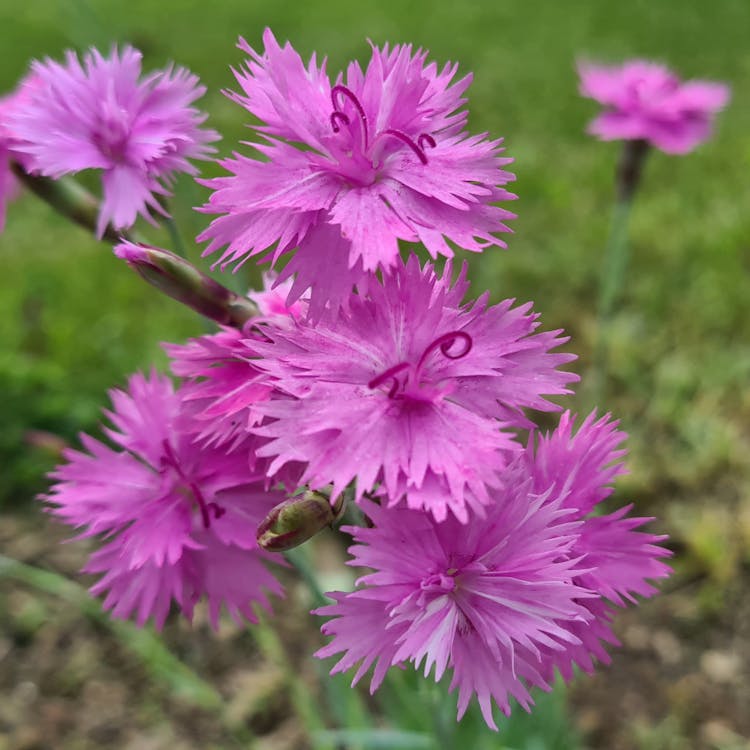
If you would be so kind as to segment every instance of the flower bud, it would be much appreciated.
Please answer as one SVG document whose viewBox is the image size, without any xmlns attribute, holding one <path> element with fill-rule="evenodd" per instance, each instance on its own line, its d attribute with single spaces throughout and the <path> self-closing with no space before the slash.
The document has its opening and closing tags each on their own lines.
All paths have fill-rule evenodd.
<svg viewBox="0 0 750 750">
<path fill-rule="evenodd" d="M 146 281 L 168 296 L 186 305 L 202 315 L 223 325 L 231 325 L 241 328 L 244 323 L 260 313 L 257 307 L 250 299 L 238 295 L 203 273 L 187 260 L 166 250 L 146 245 L 123 241 L 115 247 L 115 254 L 126 262 Z"/>
<path fill-rule="evenodd" d="M 307 490 L 303 494 L 291 497 L 273 507 L 257 529 L 257 541 L 260 548 L 269 551 L 281 552 L 301 545 L 326 527 L 330 526 L 342 516 L 345 506 L 343 493 L 332 505 L 329 495 L 320 491 Z"/>
</svg>

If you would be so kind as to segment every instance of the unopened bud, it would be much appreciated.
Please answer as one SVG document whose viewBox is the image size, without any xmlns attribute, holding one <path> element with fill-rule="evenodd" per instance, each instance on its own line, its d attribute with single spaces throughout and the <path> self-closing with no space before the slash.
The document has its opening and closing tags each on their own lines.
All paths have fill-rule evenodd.
<svg viewBox="0 0 750 750">
<path fill-rule="evenodd" d="M 62 458 L 65 451 L 69 446 L 65 439 L 53 433 L 43 430 L 29 429 L 24 434 L 24 440 L 31 447 L 58 459 Z"/>
<path fill-rule="evenodd" d="M 199 270 L 187 260 L 169 251 L 142 244 L 125 241 L 115 246 L 115 254 L 127 262 L 142 278 L 168 296 L 184 304 L 202 315 L 223 325 L 230 325 L 240 327 L 251 318 L 259 315 L 258 307 L 249 299 L 236 294 Z"/>
<path fill-rule="evenodd" d="M 259 546 L 268 551 L 281 552 L 299 546 L 336 521 L 343 515 L 345 504 L 343 494 L 332 504 L 329 496 L 322 492 L 309 490 L 298 496 L 289 498 L 274 507 L 258 527 L 257 540 Z"/>
</svg>

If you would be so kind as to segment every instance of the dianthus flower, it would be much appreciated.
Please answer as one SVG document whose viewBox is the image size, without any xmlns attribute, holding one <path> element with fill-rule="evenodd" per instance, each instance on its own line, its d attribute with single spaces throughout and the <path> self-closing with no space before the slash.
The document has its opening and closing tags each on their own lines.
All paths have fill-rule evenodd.
<svg viewBox="0 0 750 750">
<path fill-rule="evenodd" d="M 362 506 L 374 527 L 344 527 L 355 539 L 350 564 L 374 569 L 357 581 L 358 589 L 350 594 L 332 593 L 335 603 L 317 610 L 315 614 L 334 617 L 321 628 L 334 639 L 315 654 L 321 658 L 344 652 L 331 673 L 345 671 L 359 663 L 355 683 L 375 664 L 371 690 L 377 689 L 389 666 L 410 662 L 440 681 L 448 669 L 452 672 L 450 690 L 458 689 L 458 716 L 460 720 L 475 695 L 488 725 L 496 729 L 492 714 L 492 701 L 508 716 L 511 695 L 527 710 L 533 701 L 528 689 L 533 686 L 549 689 L 549 683 L 539 670 L 541 648 L 562 649 L 580 643 L 566 625 L 592 617 L 581 601 L 592 594 L 572 583 L 574 560 L 567 555 L 575 536 L 576 524 L 566 523 L 558 499 L 531 495 L 528 478 L 517 463 L 505 472 L 508 488 L 483 520 L 474 517 L 464 526 L 452 517 L 439 524 L 426 513 L 400 508 L 387 508 L 365 501 Z"/>
<path fill-rule="evenodd" d="M 262 371 L 255 367 L 244 340 L 258 335 L 256 328 L 260 320 L 273 321 L 277 327 L 303 316 L 306 304 L 299 300 L 288 307 L 286 300 L 291 281 L 272 288 L 275 277 L 269 273 L 263 277 L 263 290 L 249 292 L 248 296 L 257 304 L 262 316 L 247 323 L 244 331 L 225 326 L 219 333 L 205 335 L 192 339 L 185 345 L 165 344 L 174 374 L 186 380 L 181 389 L 183 401 L 193 417 L 192 426 L 197 432 L 197 440 L 232 450 L 241 445 L 250 451 L 251 458 L 255 458 L 254 444 L 258 441 L 247 431 L 260 422 L 262 416 L 254 410 L 254 405 L 269 398 L 275 389 Z"/>
<path fill-rule="evenodd" d="M 272 263 L 296 248 L 296 253 L 281 272 L 280 280 L 295 276 L 290 302 L 311 288 L 311 314 L 318 317 L 327 304 L 335 308 L 354 286 L 364 284 L 369 273 L 393 267 L 398 262 L 398 240 L 421 241 L 433 257 L 454 255 L 448 242 L 477 253 L 490 246 L 506 246 L 495 234 L 509 231 L 503 222 L 515 216 L 491 203 L 515 197 L 501 187 L 515 177 L 501 168 L 512 160 L 501 156 L 500 141 L 465 134 L 466 111 L 460 110 L 471 76 L 452 83 L 458 66 L 448 64 L 440 71 L 421 49 L 414 52 L 411 45 L 375 48 L 365 71 L 354 61 L 333 85 L 314 55 L 306 66 L 290 44 L 280 47 L 270 30 L 265 30 L 262 55 L 240 39 L 239 47 L 251 58 L 235 75 L 244 92 L 228 95 L 264 123 L 255 128 L 265 142 L 251 144 L 267 160 L 261 161 L 240 155 L 220 162 L 232 175 L 205 181 L 214 191 L 204 211 L 220 215 L 197 239 L 210 241 L 205 253 L 226 247 L 219 261 L 224 264 L 260 255 L 261 262 L 271 255 Z"/>
<path fill-rule="evenodd" d="M 507 454 L 518 447 L 507 428 L 530 426 L 521 407 L 549 410 L 557 408 L 542 396 L 569 392 L 566 386 L 578 376 L 556 369 L 575 356 L 550 351 L 566 341 L 557 331 L 532 334 L 538 323 L 530 303 L 513 308 L 513 299 L 488 308 L 488 293 L 472 303 L 460 304 L 468 287 L 465 266 L 453 285 L 449 267 L 440 278 L 429 263 L 422 269 L 414 255 L 382 280 L 371 285 L 367 297 L 354 294 L 334 319 L 314 325 L 305 320 L 286 327 L 263 326 L 266 339 L 246 340 L 247 349 L 258 356 L 253 365 L 268 374 L 278 395 L 253 407 L 268 420 L 252 431 L 270 441 L 258 449 L 258 455 L 270 457 L 273 473 L 289 461 L 306 465 L 302 481 L 316 488 L 332 483 L 334 497 L 355 479 L 357 499 L 378 484 L 394 505 L 404 497 L 410 507 L 427 509 L 442 521 L 449 510 L 465 522 L 469 505 L 478 508 L 488 501 L 487 486 L 497 483 L 497 474 L 507 463 Z"/>
<path fill-rule="evenodd" d="M 119 618 L 133 617 L 142 625 L 152 616 L 157 627 L 162 627 L 173 602 L 191 619 L 195 603 L 203 597 L 207 598 L 211 623 L 216 627 L 223 606 L 235 620 L 257 621 L 251 605 L 269 606 L 266 591 L 281 595 L 281 587 L 263 562 L 282 559 L 257 549 L 256 530 L 259 523 L 281 497 L 264 489 L 265 477 L 252 475 L 244 458 L 198 446 L 185 428 L 180 396 L 168 378 L 153 374 L 149 377 L 133 375 L 126 391 L 112 390 L 113 411 L 107 413 L 113 427 L 104 430 L 116 448 L 83 434 L 84 452 L 67 450 L 66 461 L 51 474 L 56 481 L 45 499 L 53 516 L 82 530 L 81 537 L 103 534 L 108 543 L 93 554 L 83 571 L 102 575 L 91 591 L 95 594 L 108 592 L 103 605 Z"/>
<path fill-rule="evenodd" d="M 439 524 L 430 516 L 407 509 L 382 507 L 366 501 L 362 505 L 373 527 L 345 529 L 354 536 L 351 565 L 373 569 L 359 580 L 355 592 L 331 594 L 335 603 L 318 610 L 317 614 L 334 617 L 321 628 L 334 639 L 316 654 L 320 657 L 342 654 L 332 672 L 346 671 L 356 665 L 355 682 L 374 666 L 371 689 L 376 690 L 389 667 L 408 660 L 418 666 L 424 661 L 426 676 L 434 665 L 436 681 L 452 669 L 451 690 L 458 688 L 459 719 L 475 694 L 487 724 L 494 728 L 492 700 L 508 715 L 510 695 L 528 710 L 531 686 L 548 689 L 557 667 L 566 680 L 572 677 L 574 662 L 590 672 L 594 659 L 610 660 L 602 643 L 617 643 L 609 627 L 612 612 L 607 602 L 617 604 L 656 592 L 647 579 L 665 578 L 670 569 L 659 560 L 670 553 L 658 544 L 664 537 L 634 531 L 649 519 L 625 517 L 628 507 L 607 516 L 589 516 L 590 511 L 611 493 L 611 480 L 622 471 L 619 446 L 624 436 L 609 419 L 588 418 L 574 437 L 570 415 L 565 414 L 558 429 L 534 446 L 533 439 L 504 472 L 502 489 L 494 491 L 484 519 L 474 516 L 462 527 L 453 517 Z"/>
<path fill-rule="evenodd" d="M 608 664 L 610 659 L 602 643 L 618 644 L 608 627 L 613 614 L 612 604 L 620 608 L 637 601 L 636 596 L 649 597 L 658 592 L 649 581 L 666 578 L 672 571 L 661 559 L 670 556 L 670 550 L 658 545 L 667 538 L 637 530 L 652 519 L 627 516 L 633 505 L 628 505 L 608 514 L 594 514 L 600 503 L 611 495 L 613 478 L 625 472 L 623 461 L 626 452 L 620 447 L 627 437 L 607 414 L 598 420 L 592 412 L 573 434 L 574 416 L 565 411 L 555 432 L 539 438 L 535 453 L 529 446 L 528 455 L 536 493 L 546 491 L 554 484 L 568 489 L 562 505 L 571 512 L 572 518 L 581 520 L 580 532 L 569 554 L 580 560 L 576 583 L 597 594 L 598 599 L 588 599 L 583 603 L 594 618 L 584 624 L 574 624 L 572 630 L 581 640 L 580 645 L 562 651 L 556 650 L 547 654 L 543 671 L 549 676 L 556 666 L 566 680 L 572 678 L 574 664 L 588 672 L 593 671 L 593 658 Z"/>
<path fill-rule="evenodd" d="M 4 229 L 6 216 L 6 209 L 8 201 L 15 197 L 19 187 L 18 182 L 11 169 L 11 162 L 16 161 L 25 168 L 29 168 L 29 158 L 18 150 L 20 143 L 14 129 L 9 122 L 14 112 L 24 105 L 36 83 L 32 76 L 27 76 L 12 93 L 0 98 L 0 232 Z"/>
<path fill-rule="evenodd" d="M 120 53 L 115 47 L 107 59 L 94 48 L 84 56 L 83 66 L 74 51 L 67 51 L 64 65 L 49 59 L 32 63 L 32 73 L 39 82 L 31 98 L 13 117 L 13 127 L 23 140 L 22 151 L 30 156 L 32 169 L 53 178 L 87 169 L 102 169 L 103 199 L 97 225 L 98 236 L 102 236 L 109 222 L 116 230 L 131 227 L 139 214 L 151 221 L 150 210 L 166 214 L 155 195 L 169 195 L 167 186 L 176 172 L 197 173 L 187 159 L 204 159 L 215 150 L 206 144 L 218 139 L 218 133 L 198 127 L 207 117 L 190 105 L 205 92 L 197 78 L 184 68 L 168 68 L 141 78 L 141 53 L 127 45 Z"/>
<path fill-rule="evenodd" d="M 665 66 L 642 60 L 632 60 L 619 67 L 606 67 L 584 63 L 579 65 L 580 93 L 603 104 L 606 110 L 589 125 L 589 131 L 603 140 L 644 140 L 666 153 L 685 154 L 710 137 L 713 117 L 729 102 L 730 88 L 721 83 L 698 80 L 683 82 Z"/>
</svg>

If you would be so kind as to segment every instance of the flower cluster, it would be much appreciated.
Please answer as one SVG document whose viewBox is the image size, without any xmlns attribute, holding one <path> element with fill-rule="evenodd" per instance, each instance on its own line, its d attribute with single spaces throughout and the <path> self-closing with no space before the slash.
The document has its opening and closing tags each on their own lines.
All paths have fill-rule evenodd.
<svg viewBox="0 0 750 750">
<path fill-rule="evenodd" d="M 569 340 L 558 330 L 542 330 L 531 304 L 468 297 L 467 265 L 453 266 L 454 247 L 478 253 L 501 242 L 511 213 L 496 204 L 511 198 L 501 141 L 465 133 L 467 76 L 456 81 L 456 65 L 438 66 L 410 46 L 374 47 L 366 69 L 354 63 L 332 80 L 313 56 L 308 63 L 266 30 L 262 53 L 240 42 L 249 60 L 235 74 L 242 91 L 228 95 L 257 118 L 257 159 L 239 155 L 219 162 L 230 174 L 203 182 L 213 191 L 203 211 L 217 216 L 198 239 L 208 240 L 207 254 L 224 247 L 219 264 L 256 257 L 287 263 L 244 299 L 167 251 L 123 241 L 115 252 L 161 290 L 223 324 L 222 330 L 166 347 L 178 385 L 158 374 L 132 376 L 126 390 L 113 390 L 106 444 L 84 434 L 82 451 L 68 450 L 45 500 L 51 513 L 86 536 L 104 535 L 105 545 L 93 554 L 84 570 L 101 576 L 92 589 L 115 615 L 163 625 L 173 605 L 190 619 L 197 601 L 205 597 L 215 627 L 223 607 L 236 619 L 254 621 L 253 605 L 268 606 L 267 593 L 283 593 L 269 566 L 283 551 L 335 523 L 356 503 L 367 525 L 342 527 L 352 540 L 350 565 L 367 569 L 352 592 L 331 592 L 331 604 L 317 610 L 330 641 L 317 656 L 339 655 L 333 671 L 355 670 L 355 682 L 372 668 L 373 691 L 391 666 L 411 664 L 457 691 L 459 719 L 475 697 L 488 725 L 494 728 L 493 705 L 508 715 L 511 697 L 528 709 L 533 688 L 549 689 L 557 671 L 568 680 L 575 665 L 587 671 L 609 659 L 605 645 L 617 643 L 610 626 L 613 609 L 656 593 L 651 582 L 668 576 L 662 537 L 640 530 L 647 519 L 629 516 L 630 506 L 606 514 L 601 508 L 622 468 L 624 436 L 613 419 L 590 414 L 575 431 L 573 415 L 563 412 L 557 428 L 543 435 L 531 415 L 555 410 L 578 376 L 564 368 L 576 357 L 558 349 Z M 212 135 L 190 104 L 203 92 L 184 70 L 160 72 L 139 82 L 140 57 L 128 47 L 106 59 L 93 50 L 81 65 L 71 52 L 64 65 L 37 63 L 27 105 L 11 116 L 31 171 L 55 177 L 89 167 L 104 170 L 104 196 L 98 229 L 129 226 L 138 215 L 163 209 L 156 199 L 173 171 L 193 171 L 187 158 L 205 158 Z M 432 260 L 400 255 L 399 241 L 421 242 Z"/>
</svg>

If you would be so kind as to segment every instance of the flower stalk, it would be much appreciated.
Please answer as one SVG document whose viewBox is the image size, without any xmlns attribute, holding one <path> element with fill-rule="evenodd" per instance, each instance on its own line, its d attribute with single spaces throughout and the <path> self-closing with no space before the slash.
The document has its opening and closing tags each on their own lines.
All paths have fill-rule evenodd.
<svg viewBox="0 0 750 750">
<path fill-rule="evenodd" d="M 640 183 L 646 158 L 650 150 L 649 144 L 645 139 L 625 140 L 617 168 L 615 185 L 616 199 L 613 211 L 608 239 L 605 249 L 600 279 L 597 315 L 597 329 L 593 360 L 594 362 L 591 381 L 596 404 L 603 395 L 602 391 L 607 369 L 607 349 L 606 345 L 607 331 L 614 309 L 615 304 L 622 291 L 628 263 L 629 247 L 629 223 L 633 201 Z"/>
<path fill-rule="evenodd" d="M 65 177 L 55 179 L 27 172 L 18 162 L 12 162 L 11 169 L 22 184 L 52 207 L 59 213 L 90 232 L 96 236 L 100 204 L 96 197 L 73 179 Z M 108 224 L 101 238 L 113 243 L 128 238 L 128 233 L 123 230 L 117 231 Z"/>
<path fill-rule="evenodd" d="M 189 307 L 200 314 L 220 324 L 241 328 L 250 319 L 260 314 L 259 308 L 250 300 L 233 292 L 199 270 L 190 262 L 174 253 L 147 245 L 124 242 L 115 247 L 115 254 L 122 259 L 146 281 L 163 293 Z"/>
</svg>

